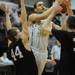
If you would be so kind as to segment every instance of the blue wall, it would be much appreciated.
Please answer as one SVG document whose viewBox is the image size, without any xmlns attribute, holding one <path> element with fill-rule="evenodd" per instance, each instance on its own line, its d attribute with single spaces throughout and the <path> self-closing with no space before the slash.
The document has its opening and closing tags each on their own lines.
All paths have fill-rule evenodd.
<svg viewBox="0 0 75 75">
<path fill-rule="evenodd" d="M 71 8 L 75 10 L 75 0 L 71 0 Z"/>
</svg>

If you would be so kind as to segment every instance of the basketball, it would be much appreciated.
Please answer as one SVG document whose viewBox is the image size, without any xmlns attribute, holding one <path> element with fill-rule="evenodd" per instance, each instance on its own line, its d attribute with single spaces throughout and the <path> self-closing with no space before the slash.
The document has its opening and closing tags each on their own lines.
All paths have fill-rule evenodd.
<svg viewBox="0 0 75 75">
<path fill-rule="evenodd" d="M 63 1 L 62 4 L 59 5 L 63 8 L 61 12 L 64 13 L 67 11 L 66 2 L 67 1 Z"/>
</svg>

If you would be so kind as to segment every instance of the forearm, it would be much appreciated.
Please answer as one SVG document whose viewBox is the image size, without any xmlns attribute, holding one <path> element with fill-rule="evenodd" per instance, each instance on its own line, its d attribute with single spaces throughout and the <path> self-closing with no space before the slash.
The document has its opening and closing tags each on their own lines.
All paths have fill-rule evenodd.
<svg viewBox="0 0 75 75">
<path fill-rule="evenodd" d="M 55 16 L 56 15 L 53 11 L 48 17 L 46 21 L 48 22 L 46 22 L 47 24 L 45 25 L 49 25 L 52 21 L 52 20 Z"/>
<path fill-rule="evenodd" d="M 66 24 L 67 16 L 65 12 L 63 15 L 62 13 L 61 20 L 61 26 L 62 30 L 67 30 L 67 25 Z"/>
<path fill-rule="evenodd" d="M 73 12 L 71 8 L 71 2 L 72 1 L 68 0 L 67 10 L 68 16 L 72 16 L 73 14 Z"/>
<path fill-rule="evenodd" d="M 24 32 L 25 31 L 26 33 L 27 27 L 27 15 L 25 7 L 24 0 L 21 0 L 21 15 L 22 27 L 22 31 Z"/>
<path fill-rule="evenodd" d="M 73 14 L 73 12 L 71 8 L 68 8 L 67 11 L 69 16 L 72 16 Z"/>
<path fill-rule="evenodd" d="M 22 32 L 24 36 L 22 37 L 26 40 L 28 40 L 28 35 L 29 37 L 28 31 L 27 20 L 27 16 L 25 7 L 25 3 L 24 0 L 21 0 L 21 15 L 22 27 Z"/>
<path fill-rule="evenodd" d="M 21 0 L 21 15 L 22 25 L 22 29 L 25 29 L 27 26 L 27 13 L 26 12 L 24 0 Z"/>
<path fill-rule="evenodd" d="M 49 7 L 48 10 L 39 15 L 44 19 L 47 18 L 52 12 L 54 9 L 53 5 L 50 9 Z"/>
<path fill-rule="evenodd" d="M 6 26 L 7 30 L 11 29 L 11 23 L 9 13 L 6 13 Z"/>
<path fill-rule="evenodd" d="M 55 13 L 54 11 L 53 11 L 46 20 L 44 24 L 44 28 L 45 30 L 50 32 L 53 26 L 55 29 L 61 29 L 61 27 L 53 23 L 52 20 L 56 14 Z"/>
</svg>

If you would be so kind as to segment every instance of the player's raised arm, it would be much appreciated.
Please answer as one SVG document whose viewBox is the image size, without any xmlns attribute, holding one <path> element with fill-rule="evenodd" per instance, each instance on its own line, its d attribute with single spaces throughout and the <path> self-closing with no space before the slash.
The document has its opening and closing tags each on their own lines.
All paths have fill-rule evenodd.
<svg viewBox="0 0 75 75">
<path fill-rule="evenodd" d="M 20 0 L 21 2 L 20 1 L 21 5 L 21 15 L 22 27 L 22 39 L 25 40 L 26 43 L 28 40 L 29 35 L 28 32 L 27 19 L 27 15 L 25 7 L 25 0 Z"/>
<path fill-rule="evenodd" d="M 6 4 L 2 4 L 4 5 L 4 9 L 6 16 L 6 26 L 7 30 L 11 29 L 11 25 L 10 16 L 9 10 Z"/>
</svg>

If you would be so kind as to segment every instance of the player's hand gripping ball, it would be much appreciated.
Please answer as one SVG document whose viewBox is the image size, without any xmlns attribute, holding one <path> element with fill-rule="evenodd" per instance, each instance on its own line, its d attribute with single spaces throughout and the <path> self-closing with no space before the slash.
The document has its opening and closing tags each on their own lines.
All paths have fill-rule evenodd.
<svg viewBox="0 0 75 75">
<path fill-rule="evenodd" d="M 59 5 L 63 8 L 61 12 L 64 13 L 67 11 L 66 3 L 65 2 L 67 1 L 63 1 L 63 3 Z"/>
</svg>

